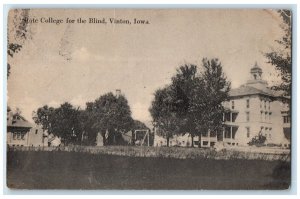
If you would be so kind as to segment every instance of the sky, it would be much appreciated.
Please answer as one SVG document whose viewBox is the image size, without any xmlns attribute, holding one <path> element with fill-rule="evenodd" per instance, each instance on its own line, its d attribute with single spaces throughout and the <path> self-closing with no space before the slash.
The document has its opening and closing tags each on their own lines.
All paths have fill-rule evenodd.
<svg viewBox="0 0 300 199">
<path fill-rule="evenodd" d="M 263 77 L 271 85 L 279 81 L 273 66 L 268 64 L 263 54 L 279 47 L 274 40 L 281 38 L 282 32 L 280 27 L 281 19 L 274 10 L 258 10 L 252 9 L 236 10 L 221 9 L 217 10 L 203 9 L 165 9 L 159 10 L 135 9 L 100 9 L 96 10 L 72 9 L 38 9 L 29 11 L 29 18 L 43 18 L 63 19 L 64 23 L 59 24 L 51 23 L 30 23 L 30 39 L 25 40 L 21 51 L 8 60 L 12 67 L 8 82 L 8 105 L 14 109 L 18 107 L 27 120 L 32 121 L 32 111 L 46 104 L 52 106 L 57 107 L 64 102 L 69 102 L 84 109 L 86 102 L 94 100 L 107 92 L 114 92 L 117 88 L 125 95 L 131 108 L 133 118 L 144 122 L 152 120 L 148 110 L 154 97 L 154 92 L 168 84 L 179 66 L 183 64 L 195 64 L 201 67 L 201 60 L 205 57 L 210 58 L 218 58 L 222 64 L 224 72 L 235 88 L 246 82 L 250 77 L 250 68 L 254 66 L 256 61 L 263 70 Z M 65 23 L 66 18 L 72 19 L 105 18 L 107 24 L 77 23 L 71 24 Z M 109 24 L 109 18 L 129 20 L 132 24 Z M 148 25 L 133 24 L 135 18 L 149 21 Z M 10 12 L 8 25 L 12 23 L 14 12 Z M 8 28 L 12 30 L 12 25 Z"/>
</svg>

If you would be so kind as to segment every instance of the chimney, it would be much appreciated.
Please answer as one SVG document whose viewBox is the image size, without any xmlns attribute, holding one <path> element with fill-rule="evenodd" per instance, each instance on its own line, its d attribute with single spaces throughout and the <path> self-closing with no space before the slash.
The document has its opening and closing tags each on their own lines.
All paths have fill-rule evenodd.
<svg viewBox="0 0 300 199">
<path fill-rule="evenodd" d="M 116 96 L 118 99 L 121 94 L 121 90 L 120 89 L 116 89 Z"/>
</svg>

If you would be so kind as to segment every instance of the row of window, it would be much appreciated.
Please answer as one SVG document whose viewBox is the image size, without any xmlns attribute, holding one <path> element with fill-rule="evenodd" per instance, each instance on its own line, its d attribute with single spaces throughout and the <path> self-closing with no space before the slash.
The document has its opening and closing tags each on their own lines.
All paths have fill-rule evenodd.
<svg viewBox="0 0 300 199">
<path fill-rule="evenodd" d="M 227 112 L 223 114 L 223 122 L 229 121 L 230 122 L 235 122 L 236 119 L 238 114 L 236 113 L 231 112 Z"/>
<path fill-rule="evenodd" d="M 291 121 L 290 117 L 291 116 L 283 116 L 283 123 L 290 123 L 290 119 Z"/>
<path fill-rule="evenodd" d="M 14 132 L 12 133 L 13 135 L 13 140 L 25 140 L 25 132 Z"/>
<path fill-rule="evenodd" d="M 262 100 L 260 102 L 260 109 L 261 107 L 261 110 L 264 105 L 264 109 L 267 110 L 267 106 L 269 111 L 270 109 L 270 101 Z"/>
<path fill-rule="evenodd" d="M 267 100 L 262 101 L 261 99 L 260 108 L 262 108 L 264 103 L 264 108 L 266 110 L 268 106 L 268 110 L 270 110 L 270 101 L 265 101 Z M 246 108 L 250 108 L 250 99 L 247 99 L 246 102 Z M 235 109 L 235 102 L 233 99 L 231 102 L 231 109 Z"/>
<path fill-rule="evenodd" d="M 270 122 L 271 120 L 271 118 L 272 112 L 265 112 L 261 111 L 260 121 L 261 120 L 263 122 Z"/>
<path fill-rule="evenodd" d="M 260 120 L 260 121 L 265 122 L 270 122 L 271 120 L 272 112 L 265 112 L 261 111 Z M 227 121 L 234 122 L 236 118 L 237 114 L 229 113 L 225 113 L 225 115 L 223 117 L 223 121 Z M 290 117 L 288 116 L 284 116 L 283 119 L 284 119 L 284 123 L 290 123 Z M 246 113 L 246 122 L 250 122 L 250 113 L 248 110 Z"/>
</svg>

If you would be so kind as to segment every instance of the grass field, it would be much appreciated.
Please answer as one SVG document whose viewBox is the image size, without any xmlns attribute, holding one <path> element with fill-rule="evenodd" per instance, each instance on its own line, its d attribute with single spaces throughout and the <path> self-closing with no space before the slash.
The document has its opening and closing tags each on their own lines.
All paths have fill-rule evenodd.
<svg viewBox="0 0 300 199">
<path fill-rule="evenodd" d="M 188 190 L 203 189 L 220 189 L 224 190 L 233 189 L 285 189 L 289 188 L 291 178 L 290 175 L 290 161 L 272 160 L 274 161 L 238 159 L 228 160 L 218 160 L 210 158 L 184 159 L 180 159 L 161 157 L 136 157 L 76 152 L 54 151 L 8 151 L 7 156 L 7 184 L 9 188 L 28 189 L 160 189 L 184 189 Z"/>
</svg>

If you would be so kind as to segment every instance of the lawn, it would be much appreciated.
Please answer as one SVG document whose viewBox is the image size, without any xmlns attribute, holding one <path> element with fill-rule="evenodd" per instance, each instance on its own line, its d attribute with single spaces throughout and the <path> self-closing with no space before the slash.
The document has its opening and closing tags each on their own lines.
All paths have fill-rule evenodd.
<svg viewBox="0 0 300 199">
<path fill-rule="evenodd" d="M 290 161 L 272 160 L 274 161 L 260 160 L 234 159 L 232 160 L 218 160 L 210 158 L 185 159 L 181 159 L 162 157 L 135 157 L 101 154 L 94 154 L 83 152 L 49 151 L 8 151 L 7 156 L 7 184 L 9 188 L 28 189 L 147 189 L 156 190 L 169 189 L 192 190 L 207 189 L 211 190 L 220 189 L 224 190 L 233 189 L 244 189 L 248 190 L 259 189 L 285 189 L 289 188 L 290 182 Z"/>
</svg>

